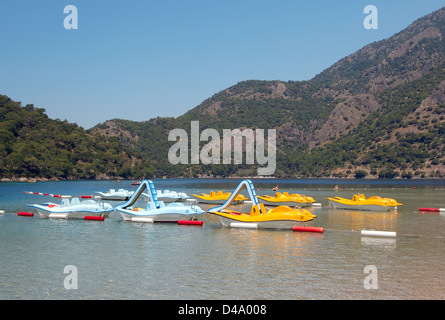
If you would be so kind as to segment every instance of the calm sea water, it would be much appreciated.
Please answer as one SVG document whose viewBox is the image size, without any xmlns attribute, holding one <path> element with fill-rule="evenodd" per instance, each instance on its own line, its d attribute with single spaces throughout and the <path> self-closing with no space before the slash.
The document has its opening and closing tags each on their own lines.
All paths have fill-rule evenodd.
<svg viewBox="0 0 445 320">
<path fill-rule="evenodd" d="M 203 227 L 124 222 L 116 212 L 103 222 L 74 220 L 43 219 L 36 216 L 29 218 L 16 216 L 18 211 L 33 211 L 25 205 L 58 199 L 21 193 L 27 191 L 58 194 L 87 195 L 113 188 L 135 189 L 129 181 L 85 181 L 18 183 L 0 183 L 0 208 L 6 211 L 0 218 L 0 299 L 247 299 L 445 299 L 445 215 L 420 213 L 418 207 L 445 207 L 445 181 L 323 180 L 290 180 L 252 179 L 260 194 L 273 194 L 272 187 L 279 183 L 280 190 L 312 196 L 323 207 L 310 209 L 318 217 L 308 225 L 325 227 L 323 234 L 270 230 L 258 230 L 222 228 L 215 217 L 205 214 Z M 362 212 L 330 209 L 324 197 L 335 196 L 351 197 L 355 192 L 394 198 L 404 205 L 395 212 Z M 168 189 L 190 193 L 218 190 L 232 191 L 240 180 L 196 179 L 167 179 L 155 181 L 157 189 Z M 360 229 L 398 232 L 396 238 L 369 238 L 360 236 Z M 65 289 L 64 283 L 71 273 L 64 273 L 65 266 L 76 266 L 78 283 L 77 289 Z M 376 289 L 365 289 L 364 280 L 372 274 Z M 366 266 L 372 266 L 376 272 L 369 274 L 364 272 Z M 337 183 L 340 187 L 337 193 L 332 189 Z M 208 206 L 200 205 L 206 211 Z"/>
</svg>

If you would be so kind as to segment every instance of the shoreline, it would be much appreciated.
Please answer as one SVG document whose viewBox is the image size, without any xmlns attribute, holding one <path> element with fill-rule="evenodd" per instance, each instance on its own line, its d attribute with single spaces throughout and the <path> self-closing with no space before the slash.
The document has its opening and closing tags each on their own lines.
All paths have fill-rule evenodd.
<svg viewBox="0 0 445 320">
<path fill-rule="evenodd" d="M 411 181 L 416 182 L 422 182 L 433 181 L 437 182 L 441 181 L 445 181 L 445 178 L 430 177 L 426 178 L 403 178 L 399 177 L 393 178 L 350 178 L 328 177 L 287 177 L 279 178 L 281 177 L 250 176 L 213 177 L 209 176 L 201 177 L 184 177 L 165 177 L 159 178 L 155 177 L 151 178 L 144 178 L 151 180 L 181 179 L 202 179 L 206 180 L 219 179 L 244 179 L 267 180 L 304 180 L 321 181 L 326 180 L 326 182 L 332 181 L 333 182 L 337 181 L 372 182 L 378 181 L 385 182 L 391 181 L 396 182 L 407 182 Z M 132 180 L 136 181 L 145 180 L 142 178 L 133 178 L 111 177 L 96 179 L 58 178 L 55 177 L 51 178 L 32 178 L 20 177 L 18 178 L 15 177 L 11 178 L 0 178 L 0 182 L 21 182 L 25 183 L 44 182 L 73 181 L 115 181 L 119 182 Z"/>
</svg>

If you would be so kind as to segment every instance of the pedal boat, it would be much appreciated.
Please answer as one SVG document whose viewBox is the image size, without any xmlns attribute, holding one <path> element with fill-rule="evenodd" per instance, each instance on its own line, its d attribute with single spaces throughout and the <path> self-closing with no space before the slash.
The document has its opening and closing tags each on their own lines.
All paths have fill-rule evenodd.
<svg viewBox="0 0 445 320">
<path fill-rule="evenodd" d="M 83 218 L 86 216 L 105 217 L 104 218 L 108 217 L 110 213 L 114 211 L 114 209 L 110 204 L 99 201 L 91 200 L 92 199 L 82 201 L 78 198 L 73 198 L 70 203 L 70 198 L 64 198 L 60 204 L 50 202 L 41 204 L 37 204 L 27 205 L 29 207 L 36 208 L 40 216 L 40 217 L 49 218 L 53 217 L 58 218 Z"/>
<path fill-rule="evenodd" d="M 162 201 L 158 201 L 157 194 L 154 184 L 151 180 L 143 180 L 138 188 L 126 203 L 116 206 L 114 209 L 120 213 L 124 221 L 147 222 L 177 222 L 180 220 L 194 220 L 199 215 L 205 213 L 199 206 L 191 204 L 186 204 L 174 202 L 167 205 Z M 133 206 L 142 195 L 143 199 L 144 207 Z M 148 192 L 149 197 L 144 196 L 144 191 Z"/>
<path fill-rule="evenodd" d="M 196 198 L 197 198 L 198 202 L 202 203 L 211 204 L 224 204 L 230 196 L 231 194 L 230 192 L 226 193 L 224 193 L 220 190 L 216 193 L 212 190 L 209 196 L 209 194 L 201 193 L 200 195 L 192 194 L 190 195 L 192 196 Z M 240 194 L 234 199 L 233 204 L 241 204 L 246 200 L 248 200 L 244 195 Z"/>
<path fill-rule="evenodd" d="M 217 207 L 211 208 L 208 212 L 217 216 L 224 227 L 231 227 L 252 228 L 256 229 L 260 228 L 273 229 L 290 229 L 296 225 L 303 225 L 317 217 L 304 208 L 292 208 L 288 206 L 280 206 L 266 211 L 265 205 L 259 202 L 252 183 L 250 180 L 243 180 L 238 185 L 224 204 Z M 227 209 L 245 186 L 247 190 L 250 198 L 253 204 L 251 207 L 250 213 L 243 213 Z"/>
<path fill-rule="evenodd" d="M 101 199 L 106 200 L 124 201 L 129 200 L 129 199 L 134 192 L 123 189 L 119 189 L 117 192 L 115 189 L 111 189 L 107 192 L 95 192 L 100 195 Z"/>
<path fill-rule="evenodd" d="M 288 192 L 282 192 L 284 193 L 277 192 L 274 197 L 267 195 L 261 196 L 257 196 L 261 203 L 270 206 L 278 206 L 283 205 L 292 207 L 293 206 L 308 207 L 312 205 L 315 201 L 312 197 L 305 196 L 298 194 L 293 194 L 289 195 Z"/>
<path fill-rule="evenodd" d="M 404 204 L 398 203 L 395 199 L 387 198 L 382 198 L 378 196 L 374 196 L 366 198 L 364 194 L 355 194 L 352 199 L 346 199 L 341 197 L 325 198 L 329 200 L 329 206 L 338 209 L 364 210 L 369 211 L 382 211 L 397 210 L 397 207 Z"/>
<path fill-rule="evenodd" d="M 179 192 L 167 190 L 161 191 L 163 190 L 156 190 L 157 192 L 157 196 L 159 201 L 163 201 L 164 203 L 179 202 L 185 201 L 185 200 L 189 198 L 187 194 L 183 192 Z"/>
</svg>

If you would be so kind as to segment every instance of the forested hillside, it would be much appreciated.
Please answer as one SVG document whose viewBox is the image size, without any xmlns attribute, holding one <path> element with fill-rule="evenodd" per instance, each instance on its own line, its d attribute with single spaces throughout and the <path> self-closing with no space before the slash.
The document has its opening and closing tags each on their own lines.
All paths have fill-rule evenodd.
<svg viewBox="0 0 445 320">
<path fill-rule="evenodd" d="M 133 152 L 123 146 L 118 139 L 97 134 L 93 135 L 86 133 L 84 129 L 74 124 L 64 121 L 49 119 L 44 109 L 36 108 L 32 105 L 21 106 L 20 102 L 15 102 L 5 96 L 0 95 L 0 178 L 8 179 L 21 177 L 51 179 L 84 179 L 126 177 L 154 174 L 153 168 L 147 163 L 143 163 L 135 157 Z"/>
</svg>

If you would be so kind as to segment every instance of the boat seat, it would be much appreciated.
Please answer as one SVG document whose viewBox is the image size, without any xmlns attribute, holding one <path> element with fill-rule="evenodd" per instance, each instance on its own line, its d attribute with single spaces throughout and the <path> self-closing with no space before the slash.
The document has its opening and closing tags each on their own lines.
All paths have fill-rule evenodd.
<svg viewBox="0 0 445 320">
<path fill-rule="evenodd" d="M 79 198 L 73 198 L 71 202 L 71 205 L 79 205 L 80 203 L 80 202 Z"/>
<path fill-rule="evenodd" d="M 81 204 L 89 205 L 94 204 L 96 204 L 96 201 L 92 200 L 88 199 L 90 200 L 87 200 L 81 201 Z"/>
<path fill-rule="evenodd" d="M 287 197 L 289 197 L 289 193 L 287 192 L 283 192 L 283 195 Z"/>
<path fill-rule="evenodd" d="M 217 194 L 213 191 L 211 191 L 210 196 L 211 197 L 215 197 L 216 195 Z"/>
<path fill-rule="evenodd" d="M 264 204 L 260 203 L 259 205 L 253 205 L 251 208 L 251 210 L 250 215 L 253 216 L 260 215 L 267 212 L 265 208 Z"/>
<path fill-rule="evenodd" d="M 69 206 L 70 204 L 70 200 L 66 198 L 64 199 L 62 199 L 61 206 Z"/>
<path fill-rule="evenodd" d="M 291 211 L 293 211 L 291 210 L 293 209 L 288 206 L 283 205 L 276 207 L 270 210 L 271 213 L 285 213 Z"/>
<path fill-rule="evenodd" d="M 223 194 L 224 193 L 220 190 L 219 190 L 216 195 L 218 196 L 222 196 Z"/>
</svg>

